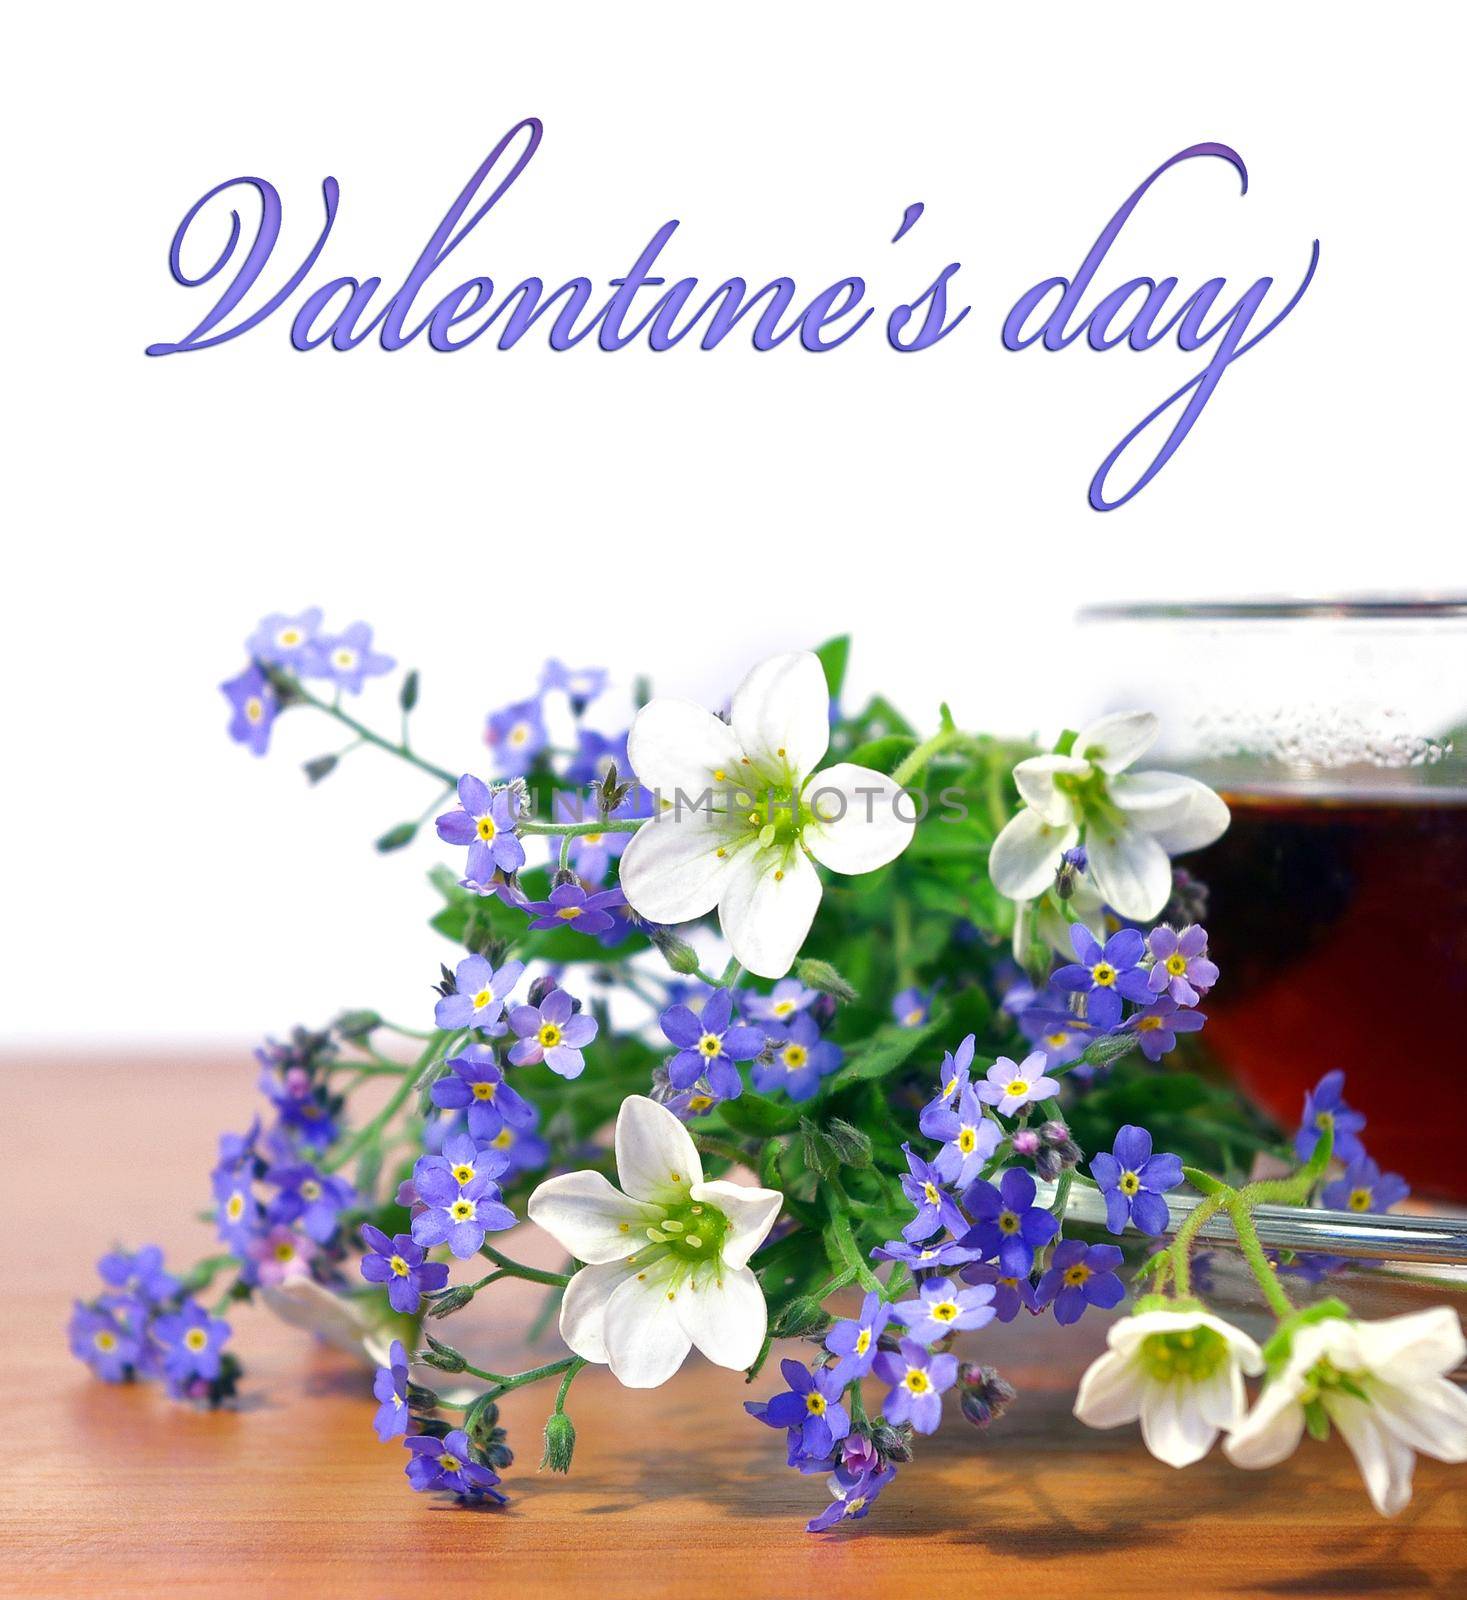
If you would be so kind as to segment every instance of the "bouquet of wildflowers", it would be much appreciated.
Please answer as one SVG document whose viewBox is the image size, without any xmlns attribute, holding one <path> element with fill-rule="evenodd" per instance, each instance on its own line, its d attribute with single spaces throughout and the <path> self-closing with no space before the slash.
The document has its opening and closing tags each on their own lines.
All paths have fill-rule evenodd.
<svg viewBox="0 0 1467 1600">
<path fill-rule="evenodd" d="M 885 699 L 841 707 L 847 640 L 756 664 L 722 713 L 643 691 L 629 728 L 594 726 L 608 675 L 548 662 L 535 694 L 487 717 L 479 774 L 430 763 L 408 741 L 419 678 L 400 681 L 401 732 L 370 727 L 344 701 L 393 667 L 363 623 L 330 635 L 313 612 L 267 618 L 248 642 L 250 665 L 225 685 L 232 738 L 264 755 L 278 716 L 318 714 L 351 733 L 346 749 L 306 764 L 317 784 L 350 752 L 375 748 L 420 769 L 432 795 L 420 818 L 380 835 L 379 851 L 400 849 L 436 817 L 435 934 L 445 941 L 433 1006 L 400 1022 L 360 1008 L 259 1050 L 268 1119 L 222 1137 L 211 1197 L 221 1251 L 175 1278 L 154 1249 L 103 1258 L 104 1291 L 74 1313 L 72 1347 L 106 1380 L 161 1377 L 174 1395 L 217 1405 L 241 1379 L 224 1313 L 250 1299 L 376 1362 L 377 1434 L 403 1443 L 411 1488 L 495 1501 L 511 1458 L 497 1403 L 509 1390 L 547 1384 L 543 1466 L 571 1468 L 573 1381 L 591 1363 L 633 1389 L 672 1381 L 692 1349 L 762 1386 L 772 1338 L 807 1340 L 810 1358 L 780 1361 L 781 1389 L 745 1408 L 782 1437 L 789 1467 L 825 1478 L 831 1499 L 810 1530 L 861 1517 L 946 1416 L 986 1429 L 1015 1395 L 983 1357 L 983 1328 L 1025 1314 L 1069 1323 L 1133 1297 L 1080 1386 L 1075 1415 L 1097 1428 L 1137 1422 L 1152 1453 L 1180 1467 L 1223 1445 L 1238 1466 L 1263 1468 L 1338 1427 L 1382 1513 L 1407 1502 L 1414 1452 L 1467 1458 L 1467 1399 L 1446 1377 L 1465 1352 L 1452 1310 L 1363 1323 L 1319 1284 L 1340 1263 L 1269 1255 L 1252 1218 L 1261 1202 L 1385 1210 L 1406 1188 L 1370 1163 L 1337 1073 L 1318 1085 L 1290 1142 L 1186 1056 L 1220 972 L 1202 925 L 1206 888 L 1172 862 L 1225 830 L 1227 806 L 1198 780 L 1143 766 L 1157 723 L 1144 711 L 1108 716 L 1044 749 L 958 728 L 942 706 L 934 731 L 919 730 Z M 447 1319 L 507 1277 L 542 1285 L 565 1352 L 519 1373 L 450 1343 Z M 1200 1229 L 1225 1218 L 1277 1326 L 1263 1346 L 1210 1308 Z M 528 1266 L 503 1247 L 525 1221 L 559 1242 L 563 1271 Z M 1274 1154 L 1280 1175 L 1247 1182 L 1237 1152 Z M 371 1116 L 357 1114 L 354 1097 L 385 1078 L 391 1091 Z M 454 1376 L 451 1393 L 414 1379 L 413 1366 Z M 1072 1212 L 1088 1190 L 1096 1223 L 1082 1227 Z M 1195 1193 L 1179 1226 L 1171 1214 L 1183 1184 Z"/>
</svg>

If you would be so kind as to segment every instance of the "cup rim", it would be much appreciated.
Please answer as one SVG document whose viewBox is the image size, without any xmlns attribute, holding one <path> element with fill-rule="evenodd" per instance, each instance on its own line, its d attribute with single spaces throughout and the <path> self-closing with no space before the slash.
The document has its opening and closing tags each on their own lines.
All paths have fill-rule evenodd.
<svg viewBox="0 0 1467 1600">
<path fill-rule="evenodd" d="M 1117 601 L 1087 605 L 1076 611 L 1076 620 L 1082 623 L 1128 621 L 1252 621 L 1293 619 L 1313 621 L 1372 619 L 1417 620 L 1467 619 L 1467 595 L 1388 595 L 1327 598 L 1273 598 L 1194 600 Z"/>
</svg>

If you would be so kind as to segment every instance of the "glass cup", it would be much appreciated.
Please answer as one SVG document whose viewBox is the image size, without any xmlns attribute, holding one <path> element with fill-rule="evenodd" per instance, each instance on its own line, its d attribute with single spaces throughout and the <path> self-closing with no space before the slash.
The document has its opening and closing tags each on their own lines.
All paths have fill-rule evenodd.
<svg viewBox="0 0 1467 1600">
<path fill-rule="evenodd" d="M 1079 615 L 1089 654 L 1103 666 L 1106 700 L 1090 710 L 1153 709 L 1162 718 L 1161 738 L 1141 764 L 1191 772 L 1224 794 L 1233 820 L 1222 840 L 1178 863 L 1207 885 L 1210 948 L 1223 977 L 1204 1003 L 1212 1052 L 1252 1098 L 1287 1128 L 1297 1124 L 1305 1092 L 1331 1069 L 1345 1070 L 1348 1102 L 1367 1116 L 1366 1146 L 1381 1168 L 1399 1171 L 1418 1191 L 1467 1198 L 1467 598 L 1097 606 Z"/>
</svg>

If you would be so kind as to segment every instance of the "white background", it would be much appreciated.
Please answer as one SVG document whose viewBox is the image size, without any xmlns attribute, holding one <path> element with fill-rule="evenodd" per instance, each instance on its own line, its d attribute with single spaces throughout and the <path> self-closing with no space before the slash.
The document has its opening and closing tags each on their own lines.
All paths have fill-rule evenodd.
<svg viewBox="0 0 1467 1600">
<path fill-rule="evenodd" d="M 422 1021 L 440 945 L 422 926 L 434 840 L 382 861 L 369 839 L 430 799 L 423 781 L 366 752 L 310 793 L 297 765 L 336 741 L 304 714 L 286 719 L 265 762 L 228 743 L 218 682 L 242 665 L 241 643 L 261 613 L 322 603 L 335 623 L 371 619 L 381 645 L 425 674 L 419 743 L 450 766 L 482 767 L 481 714 L 531 690 L 546 652 L 718 700 L 761 651 L 855 630 L 855 688 L 884 687 L 928 721 L 943 696 L 969 724 L 1018 729 L 1060 718 L 1107 670 L 1067 624 L 1076 603 L 1112 597 L 1462 588 L 1462 9 L 1448 4 L 942 6 L 267 4 L 245 10 L 184 4 L 34 6 L 6 25 L 6 384 L 11 400 L 1 643 L 5 716 L 0 998 L 9 1041 L 243 1038 L 362 1003 Z M 504 130 L 529 113 L 547 128 L 535 162 L 423 297 L 473 276 L 616 277 L 669 216 L 683 225 L 662 259 L 672 276 L 793 276 L 807 295 L 857 272 L 882 316 L 954 259 L 969 322 L 928 353 L 896 356 L 875 321 L 839 351 L 754 353 L 741 333 L 716 350 L 551 352 L 539 330 L 514 350 L 293 352 L 285 312 L 221 350 L 153 360 L 142 349 L 191 329 L 209 300 L 170 281 L 167 246 L 184 209 L 217 181 L 248 172 L 277 184 L 286 216 L 271 285 L 321 225 L 320 179 L 333 173 L 344 191 L 336 231 L 311 279 L 377 273 L 393 291 L 459 188 Z M 1174 168 L 1143 203 L 1097 280 L 1103 290 L 1137 274 L 1296 284 L 1319 237 L 1318 278 L 1291 319 L 1232 370 L 1171 465 L 1126 508 L 1102 517 L 1086 504 L 1089 476 L 1116 440 L 1206 359 L 1176 349 L 1005 353 L 998 336 L 1008 306 L 1040 277 L 1072 273 L 1111 212 L 1161 160 L 1204 138 L 1231 143 L 1250 166 L 1249 194 L 1217 160 Z M 392 690 L 375 685 L 364 714 L 392 722 Z M 900 245 L 888 241 L 913 200 L 927 213 Z"/>
</svg>

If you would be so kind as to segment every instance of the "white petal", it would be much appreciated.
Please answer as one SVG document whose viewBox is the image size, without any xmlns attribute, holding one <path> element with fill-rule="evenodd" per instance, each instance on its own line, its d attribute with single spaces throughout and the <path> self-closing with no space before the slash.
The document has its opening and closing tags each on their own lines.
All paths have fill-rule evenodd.
<svg viewBox="0 0 1467 1600">
<path fill-rule="evenodd" d="M 1467 1359 L 1467 1347 L 1457 1312 L 1446 1305 L 1423 1311 L 1355 1325 L 1357 1342 L 1365 1366 L 1383 1377 L 1400 1381 L 1449 1373 Z"/>
<path fill-rule="evenodd" d="M 749 1367 L 757 1357 L 767 1329 L 767 1309 L 764 1295 L 752 1271 L 744 1267 L 725 1269 L 720 1275 L 702 1274 L 679 1285 L 674 1302 L 681 1330 L 708 1360 L 735 1371 Z"/>
<path fill-rule="evenodd" d="M 624 1259 L 646 1241 L 645 1228 L 656 1223 L 664 1214 L 661 1208 L 627 1198 L 599 1172 L 584 1170 L 558 1176 L 541 1183 L 529 1197 L 527 1211 L 530 1220 L 553 1236 L 575 1259 L 588 1264 L 604 1264 Z"/>
<path fill-rule="evenodd" d="M 1072 801 L 1055 787 L 1055 775 L 1062 773 L 1083 777 L 1090 769 L 1090 763 L 1077 757 L 1048 754 L 1025 759 L 1013 768 L 1014 781 L 1023 800 L 1051 825 L 1061 826 L 1075 819 Z"/>
<path fill-rule="evenodd" d="M 990 850 L 988 866 L 991 880 L 1000 893 L 1015 901 L 1035 899 L 1050 886 L 1063 853 L 1074 846 L 1080 834 L 1074 825 L 1054 826 L 1046 823 L 1039 812 L 1026 808 L 1019 811 L 1000 832 Z"/>
<path fill-rule="evenodd" d="M 668 1108 L 643 1096 L 626 1096 L 619 1111 L 615 1131 L 615 1149 L 620 1186 L 634 1199 L 667 1205 L 685 1201 L 691 1188 L 703 1181 L 700 1156 L 684 1124 Z"/>
<path fill-rule="evenodd" d="M 1396 1437 L 1417 1451 L 1442 1461 L 1459 1463 L 1467 1460 L 1467 1394 L 1450 1380 L 1438 1377 L 1415 1381 L 1409 1385 L 1380 1383 L 1371 1385 L 1371 1400 L 1384 1425 Z"/>
<path fill-rule="evenodd" d="M 801 776 L 812 773 L 828 749 L 830 698 L 823 667 L 815 654 L 805 651 L 779 655 L 762 662 L 750 672 L 733 696 L 730 713 L 733 730 L 744 751 L 768 776 L 786 772 Z"/>
<path fill-rule="evenodd" d="M 1131 765 L 1155 740 L 1159 731 L 1159 720 L 1152 712 L 1132 711 L 1111 714 L 1098 719 L 1079 732 L 1072 749 L 1073 756 L 1087 759 L 1112 776 Z"/>
<path fill-rule="evenodd" d="M 1170 856 L 1205 847 L 1221 836 L 1230 823 L 1230 812 L 1225 802 L 1211 788 L 1195 779 L 1167 772 L 1157 771 L 1119 777 L 1111 786 L 1111 797 L 1157 838 Z M 1149 802 L 1166 796 L 1168 803 L 1160 807 Z"/>
<path fill-rule="evenodd" d="M 1104 899 L 1120 916 L 1137 921 L 1148 921 L 1162 911 L 1171 893 L 1172 875 L 1168 854 L 1154 836 L 1135 827 L 1108 824 L 1089 827 L 1086 834 L 1087 870 Z"/>
<path fill-rule="evenodd" d="M 361 1302 L 335 1293 L 308 1276 L 288 1278 L 276 1286 L 262 1286 L 259 1292 L 266 1305 L 285 1323 L 316 1335 L 334 1347 L 352 1355 L 366 1364 L 387 1364 L 373 1359 L 381 1341 L 372 1323 L 359 1309 Z"/>
<path fill-rule="evenodd" d="M 693 1343 L 681 1324 L 676 1303 L 677 1297 L 688 1292 L 686 1283 L 675 1286 L 671 1274 L 653 1270 L 644 1279 L 633 1273 L 614 1290 L 606 1304 L 602 1327 L 608 1362 L 618 1381 L 628 1388 L 653 1388 L 661 1385 L 679 1369 Z"/>
<path fill-rule="evenodd" d="M 1243 1371 L 1253 1374 L 1262 1372 L 1264 1363 L 1260 1347 L 1246 1333 L 1211 1313 L 1198 1310 L 1154 1310 L 1125 1317 L 1112 1324 L 1107 1333 L 1107 1343 L 1113 1349 L 1129 1355 L 1150 1335 L 1182 1332 L 1205 1327 L 1216 1333 L 1227 1342 Z"/>
<path fill-rule="evenodd" d="M 742 1268 L 766 1237 L 779 1215 L 784 1199 L 783 1194 L 769 1189 L 716 1180 L 694 1185 L 688 1197 L 695 1202 L 706 1202 L 718 1209 L 728 1220 L 729 1225 L 720 1258 L 730 1269 Z"/>
<path fill-rule="evenodd" d="M 1370 1404 L 1340 1391 L 1333 1391 L 1325 1402 L 1330 1419 L 1341 1433 L 1355 1458 L 1371 1500 L 1382 1515 L 1393 1516 L 1409 1504 L 1415 1457 L 1412 1450 L 1385 1429 Z"/>
<path fill-rule="evenodd" d="M 738 770 L 744 753 L 730 727 L 703 707 L 685 699 L 658 696 L 637 712 L 628 736 L 628 756 L 633 771 L 644 788 L 657 791 L 672 800 L 680 792 L 690 800 L 722 782 L 714 776 L 721 770 L 731 776 Z"/>
<path fill-rule="evenodd" d="M 1297 1448 L 1304 1431 L 1304 1416 L 1296 1387 L 1288 1382 L 1286 1374 L 1268 1383 L 1247 1418 L 1224 1441 L 1224 1452 L 1237 1466 L 1253 1469 L 1273 1466 L 1285 1459 Z"/>
<path fill-rule="evenodd" d="M 673 808 L 649 820 L 631 837 L 621 858 L 618 880 L 633 910 L 654 923 L 681 923 L 705 914 L 717 904 L 734 861 L 729 823 L 719 814 Z"/>
<path fill-rule="evenodd" d="M 640 1270 L 649 1270 L 645 1259 L 635 1263 L 625 1261 L 585 1267 L 573 1275 L 562 1297 L 559 1324 L 562 1339 L 573 1352 L 588 1361 L 603 1364 L 608 1362 L 604 1331 L 605 1312 L 611 1296 L 620 1285 Z"/>
<path fill-rule="evenodd" d="M 1193 1464 L 1206 1455 L 1217 1436 L 1217 1429 L 1206 1420 L 1197 1404 L 1194 1387 L 1188 1384 L 1169 1382 L 1149 1384 L 1143 1395 L 1140 1421 L 1143 1440 L 1150 1451 L 1157 1459 L 1178 1468 Z"/>
<path fill-rule="evenodd" d="M 1073 1410 L 1078 1420 L 1093 1428 L 1109 1428 L 1134 1421 L 1139 1417 L 1144 1380 L 1141 1370 L 1128 1356 L 1109 1350 L 1093 1362 L 1081 1379 Z"/>
<path fill-rule="evenodd" d="M 915 833 L 916 803 L 889 778 L 867 767 L 841 762 L 815 775 L 807 784 L 800 803 L 807 819 L 802 836 L 811 854 L 826 867 L 841 874 L 861 874 L 885 866 L 904 851 Z"/>
<path fill-rule="evenodd" d="M 777 979 L 788 973 L 809 931 L 823 892 L 817 871 L 802 850 L 752 849 L 740 851 L 724 884 L 719 903 L 720 926 L 740 964 L 756 976 Z"/>
<path fill-rule="evenodd" d="M 1194 1403 L 1204 1420 L 1216 1430 L 1231 1431 L 1242 1422 L 1246 1411 L 1246 1395 L 1240 1370 L 1231 1359 L 1209 1378 L 1194 1385 Z"/>
</svg>

